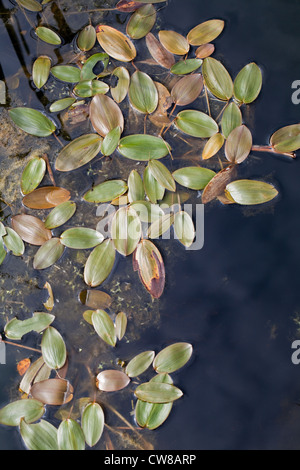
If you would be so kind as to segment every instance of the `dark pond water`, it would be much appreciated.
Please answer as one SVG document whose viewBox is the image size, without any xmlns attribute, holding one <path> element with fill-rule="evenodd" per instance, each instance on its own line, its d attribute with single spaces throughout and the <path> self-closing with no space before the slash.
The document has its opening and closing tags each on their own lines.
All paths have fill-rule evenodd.
<svg viewBox="0 0 300 470">
<path fill-rule="evenodd" d="M 247 177 L 264 178 L 277 186 L 281 194 L 276 202 L 254 210 L 233 206 L 210 205 L 205 208 L 205 245 L 201 251 L 179 251 L 177 245 L 171 248 L 176 251 L 176 257 L 171 256 L 163 241 L 159 243 L 166 260 L 167 281 L 166 292 L 159 302 L 160 322 L 159 328 L 148 326 L 130 349 L 137 352 L 151 348 L 157 351 L 166 345 L 176 341 L 188 341 L 194 345 L 194 356 L 188 366 L 174 374 L 175 383 L 184 391 L 184 397 L 176 403 L 168 420 L 154 435 L 156 449 L 300 449 L 300 367 L 291 363 L 291 343 L 300 336 L 296 320 L 300 317 L 299 260 L 299 161 L 262 154 L 257 154 L 248 160 L 239 174 Z M 300 6 L 298 1 L 268 0 L 239 1 L 235 0 L 219 1 L 173 0 L 161 12 L 161 26 L 186 33 L 199 22 L 216 17 L 226 20 L 226 30 L 216 42 L 215 58 L 221 59 L 234 77 L 247 62 L 256 61 L 264 72 L 264 91 L 252 107 L 248 122 L 256 144 L 266 144 L 271 134 L 279 127 L 299 122 L 299 108 L 291 102 L 293 80 L 300 80 L 299 72 Z M 15 398 L 17 388 L 16 361 L 21 359 L 20 351 L 10 348 L 7 352 L 7 365 L 0 365 L 0 406 Z M 39 310 L 42 300 L 41 288 L 46 278 L 35 274 L 33 286 L 28 283 L 23 300 L 28 311 Z M 1 67 L 5 77 L 14 75 L 20 67 L 10 43 L 1 43 Z M 0 427 L 0 449 L 23 449 L 17 430 Z M 2 278 L 19 275 L 30 278 L 22 261 L 5 263 L 1 268 Z M 63 285 L 56 292 L 62 306 L 68 306 Z M 68 323 L 63 327 L 63 314 L 59 314 L 59 330 L 68 337 Z M 21 78 L 24 96 L 31 91 L 27 80 Z M 5 301 L 1 311 L 4 325 L 8 310 Z M 120 21 L 120 16 L 110 12 L 109 22 Z M 126 359 L 126 345 L 121 345 L 118 354 Z M 71 29 L 86 24 L 86 18 L 82 18 L 82 24 L 71 23 Z M 3 7 L 11 10 L 12 4 L 7 0 L 3 0 Z M 17 16 L 19 30 L 27 27 Z M 89 184 L 88 180 L 83 180 L 79 192 Z M 117 267 L 121 272 L 126 269 L 121 261 Z M 33 96 L 31 106 L 38 105 L 39 101 Z M 76 293 L 82 286 L 80 280 L 76 283 Z M 67 262 L 79 261 L 70 255 Z M 148 314 L 152 315 L 151 305 L 147 305 Z M 1 38 L 5 36 L 1 25 Z"/>
</svg>

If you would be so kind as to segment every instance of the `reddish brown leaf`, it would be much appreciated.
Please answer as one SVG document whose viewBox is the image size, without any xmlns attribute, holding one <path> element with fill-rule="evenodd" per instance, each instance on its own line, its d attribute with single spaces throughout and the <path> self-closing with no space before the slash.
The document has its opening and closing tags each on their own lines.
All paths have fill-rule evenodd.
<svg viewBox="0 0 300 470">
<path fill-rule="evenodd" d="M 201 45 L 196 51 L 195 53 L 197 58 L 202 59 L 206 58 L 212 55 L 215 50 L 215 46 L 213 44 L 209 43 L 207 44 Z"/>
<path fill-rule="evenodd" d="M 133 267 L 134 271 L 138 271 L 139 276 L 141 281 L 153 298 L 158 298 L 163 294 L 165 283 L 165 269 L 162 257 L 159 251 L 151 241 L 143 239 L 139 244 L 133 255 Z"/>
<path fill-rule="evenodd" d="M 47 209 L 52 208 L 58 205 L 62 202 L 64 202 L 70 199 L 70 192 L 62 188 L 51 186 L 45 186 L 47 187 L 42 187 L 35 190 L 27 195 L 23 199 L 23 204 L 27 207 L 33 209 Z"/>
<path fill-rule="evenodd" d="M 121 12 L 124 12 L 129 13 L 133 12 L 144 5 L 144 3 L 135 2 L 135 1 L 120 0 L 117 4 L 116 7 L 117 10 Z"/>
<path fill-rule="evenodd" d="M 65 404 L 71 401 L 73 397 L 73 388 L 67 380 L 59 378 L 55 378 L 53 379 L 49 379 L 36 383 L 31 387 L 30 392 L 31 396 L 45 404 L 53 405 L 58 406 Z"/>
<path fill-rule="evenodd" d="M 180 79 L 174 86 L 171 91 L 171 95 L 173 100 L 176 105 L 181 106 L 185 106 L 190 104 L 198 98 L 203 88 L 203 78 L 201 74 L 191 74 L 193 75 L 188 75 Z"/>
<path fill-rule="evenodd" d="M 17 365 L 17 370 L 20 376 L 24 375 L 26 371 L 27 371 L 30 366 L 31 362 L 29 358 L 28 358 L 21 360 Z"/>
<path fill-rule="evenodd" d="M 33 216 L 25 214 L 23 214 L 12 217 L 12 228 L 18 233 L 22 240 L 30 244 L 39 246 L 44 244 L 48 240 L 52 239 L 52 234 L 50 230 L 46 229 L 43 222 L 39 219 Z"/>
<path fill-rule="evenodd" d="M 120 390 L 124 388 L 129 384 L 130 380 L 128 376 L 124 372 L 117 370 L 107 370 L 100 372 L 97 376 L 96 380 L 96 384 L 99 390 L 107 392 L 116 391 Z"/>
<path fill-rule="evenodd" d="M 174 55 L 165 49 L 160 42 L 152 33 L 148 33 L 146 37 L 146 44 L 151 55 L 156 62 L 163 67 L 169 69 L 175 64 L 175 59 Z"/>
<path fill-rule="evenodd" d="M 95 309 L 104 309 L 109 308 L 112 302 L 112 299 L 110 295 L 102 291 L 96 290 L 82 290 L 79 297 L 82 304 L 90 308 Z"/>
<path fill-rule="evenodd" d="M 224 192 L 226 187 L 231 181 L 234 175 L 235 171 L 235 165 L 231 165 L 216 174 L 207 185 L 204 190 L 202 194 L 202 203 L 205 204 L 220 196 L 222 196 Z"/>
</svg>

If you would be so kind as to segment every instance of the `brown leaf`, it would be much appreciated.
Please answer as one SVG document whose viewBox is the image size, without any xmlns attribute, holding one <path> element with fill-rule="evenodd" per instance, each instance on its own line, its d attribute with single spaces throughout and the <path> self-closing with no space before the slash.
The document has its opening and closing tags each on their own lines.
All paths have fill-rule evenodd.
<svg viewBox="0 0 300 470">
<path fill-rule="evenodd" d="M 169 91 L 164 85 L 159 82 L 154 82 L 158 92 L 158 106 L 155 112 L 151 115 L 149 117 L 152 123 L 158 126 L 168 125 L 171 122 L 168 116 L 167 111 L 169 109 L 173 102 Z"/>
<path fill-rule="evenodd" d="M 210 56 L 214 53 L 215 49 L 215 47 L 213 44 L 209 43 L 208 44 L 200 45 L 202 46 L 198 47 L 195 53 L 197 58 L 202 59 L 206 58 Z"/>
<path fill-rule="evenodd" d="M 117 127 L 121 127 L 122 132 L 124 127 L 124 120 L 123 115 L 117 103 L 109 97 L 105 95 L 96 95 L 92 100 L 90 106 L 90 119 L 95 131 L 103 137 L 104 137 L 111 131 Z"/>
<path fill-rule="evenodd" d="M 139 244 L 133 255 L 133 267 L 134 271 L 138 271 L 139 275 L 141 281 L 153 298 L 158 298 L 163 294 L 165 283 L 165 269 L 162 257 L 159 251 L 151 241 L 144 239 Z"/>
<path fill-rule="evenodd" d="M 216 174 L 206 186 L 202 194 L 202 203 L 205 204 L 209 202 L 218 197 L 223 195 L 226 187 L 231 181 L 234 176 L 235 172 L 235 165 L 231 165 Z"/>
<path fill-rule="evenodd" d="M 79 297 L 82 304 L 90 308 L 95 309 L 104 309 L 109 308 L 112 302 L 112 299 L 110 295 L 102 291 L 96 290 L 84 290 L 80 293 Z"/>
<path fill-rule="evenodd" d="M 115 8 L 119 11 L 122 12 L 129 13 L 133 12 L 144 5 L 144 3 L 135 2 L 135 1 L 120 0 L 117 4 Z"/>
<path fill-rule="evenodd" d="M 107 392 L 118 391 L 124 388 L 129 384 L 130 380 L 128 376 L 124 372 L 117 370 L 107 370 L 100 372 L 97 376 L 96 380 L 96 384 L 99 390 Z"/>
<path fill-rule="evenodd" d="M 29 358 L 28 358 L 21 360 L 17 365 L 17 370 L 20 376 L 24 375 L 26 371 L 27 371 L 30 366 L 31 362 Z"/>
<path fill-rule="evenodd" d="M 184 55 L 188 53 L 190 48 L 189 42 L 185 37 L 178 33 L 174 31 L 170 30 L 161 30 L 159 33 L 159 39 L 163 46 L 166 50 L 173 54 L 180 55 Z"/>
<path fill-rule="evenodd" d="M 30 389 L 30 393 L 32 397 L 40 401 L 45 404 L 59 406 L 67 403 L 71 401 L 73 397 L 73 388 L 67 380 L 59 378 L 52 379 L 48 379 L 40 382 L 35 383 Z"/>
<path fill-rule="evenodd" d="M 195 101 L 199 96 L 203 88 L 203 78 L 201 74 L 191 74 L 193 75 L 188 75 L 179 80 L 174 86 L 171 91 L 171 95 L 174 103 L 180 106 L 185 106 Z"/>
<path fill-rule="evenodd" d="M 46 229 L 43 222 L 39 219 L 33 216 L 25 214 L 23 214 L 12 217 L 12 228 L 18 233 L 22 240 L 30 244 L 39 246 L 44 244 L 48 240 L 52 239 L 52 234 L 50 230 Z"/>
<path fill-rule="evenodd" d="M 151 33 L 146 34 L 146 44 L 151 55 L 156 62 L 163 67 L 169 69 L 175 64 L 175 58 L 173 54 L 166 50 L 156 37 Z"/>
<path fill-rule="evenodd" d="M 37 189 L 30 193 L 26 195 L 23 199 L 23 204 L 27 207 L 33 209 L 47 209 L 52 208 L 56 206 L 62 202 L 68 201 L 70 198 L 70 192 L 65 189 L 57 187 L 51 186 L 46 186 Z"/>
</svg>

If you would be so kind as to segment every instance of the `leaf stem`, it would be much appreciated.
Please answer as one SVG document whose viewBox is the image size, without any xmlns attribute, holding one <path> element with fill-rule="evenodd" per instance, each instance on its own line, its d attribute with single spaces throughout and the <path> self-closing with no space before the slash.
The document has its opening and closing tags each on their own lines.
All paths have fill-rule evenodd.
<svg viewBox="0 0 300 470">
<path fill-rule="evenodd" d="M 287 156 L 293 158 L 293 159 L 297 157 L 296 156 L 295 152 L 290 152 L 292 153 L 286 152 L 279 152 L 275 150 L 272 146 L 258 146 L 254 145 L 252 148 L 252 151 L 265 152 L 281 155 Z"/>
</svg>

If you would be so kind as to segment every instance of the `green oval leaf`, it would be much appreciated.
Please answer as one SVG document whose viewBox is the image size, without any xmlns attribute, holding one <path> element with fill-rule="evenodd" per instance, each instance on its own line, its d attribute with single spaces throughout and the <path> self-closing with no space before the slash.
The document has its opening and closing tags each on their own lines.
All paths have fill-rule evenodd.
<svg viewBox="0 0 300 470">
<path fill-rule="evenodd" d="M 137 170 L 132 170 L 128 178 L 128 198 L 130 203 L 137 201 L 143 200 L 145 195 L 143 182 L 141 177 Z"/>
<path fill-rule="evenodd" d="M 59 426 L 57 434 L 58 442 L 59 449 L 64 451 L 75 450 L 85 450 L 85 439 L 83 431 L 78 423 L 73 419 L 69 418 L 64 420 L 63 420 Z"/>
<path fill-rule="evenodd" d="M 126 332 L 127 324 L 127 317 L 125 313 L 123 312 L 119 312 L 116 317 L 115 322 L 116 335 L 119 341 L 123 338 Z"/>
<path fill-rule="evenodd" d="M 296 151 L 300 149 L 300 124 L 297 124 L 284 127 L 275 132 L 271 137 L 270 142 L 275 151 L 279 153 L 288 153 Z"/>
<path fill-rule="evenodd" d="M 36 0 L 16 0 L 17 4 L 32 12 L 38 12 L 42 11 L 42 7 L 40 3 Z"/>
<path fill-rule="evenodd" d="M 156 239 L 160 237 L 162 235 L 169 231 L 170 228 L 174 221 L 174 214 L 164 214 L 162 217 L 156 220 L 152 223 L 148 229 L 147 234 L 150 239 Z"/>
<path fill-rule="evenodd" d="M 26 446 L 30 450 L 36 450 L 38 451 L 45 450 L 49 451 L 58 450 L 57 433 L 57 429 L 50 423 L 42 419 L 39 423 L 31 424 L 27 424 L 23 418 L 20 424 L 20 432 L 23 440 Z"/>
<path fill-rule="evenodd" d="M 127 365 L 125 371 L 125 372 L 130 378 L 139 376 L 140 375 L 147 370 L 152 363 L 155 356 L 155 352 L 153 351 L 144 351 L 136 356 L 132 359 L 130 361 Z"/>
<path fill-rule="evenodd" d="M 242 115 L 240 109 L 236 104 L 232 102 L 228 105 L 223 114 L 221 124 L 222 130 L 223 136 L 224 134 L 225 139 L 227 139 L 231 132 L 236 128 L 242 125 Z"/>
<path fill-rule="evenodd" d="M 70 248 L 77 249 L 86 249 L 93 248 L 103 242 L 104 238 L 102 234 L 96 230 L 84 227 L 75 227 L 66 230 L 61 234 L 60 239 L 62 244 Z"/>
<path fill-rule="evenodd" d="M 75 87 L 73 91 L 77 96 L 84 98 L 86 98 L 101 94 L 106 94 L 109 90 L 109 86 L 101 80 L 95 80 L 84 80 L 79 82 Z"/>
<path fill-rule="evenodd" d="M 65 201 L 54 208 L 48 215 L 44 223 L 45 227 L 49 229 L 53 229 L 61 226 L 71 219 L 71 218 L 74 214 L 76 210 L 76 205 L 74 202 L 70 201 Z"/>
<path fill-rule="evenodd" d="M 125 256 L 132 254 L 140 240 L 142 231 L 141 227 L 141 223 L 139 218 L 137 214 L 133 208 L 129 206 L 130 207 L 123 207 L 118 210 L 113 217 L 112 222 L 111 229 L 112 239 L 116 249 L 118 252 Z"/>
<path fill-rule="evenodd" d="M 203 45 L 209 43 L 218 37 L 224 29 L 225 23 L 223 20 L 218 20 L 214 19 L 202 23 L 193 28 L 188 34 L 187 38 L 190 44 L 194 46 L 198 46 Z"/>
<path fill-rule="evenodd" d="M 104 76 L 102 75 L 106 73 L 105 71 L 109 62 L 109 57 L 107 54 L 103 53 L 96 53 L 89 57 L 84 63 L 81 70 L 81 80 L 92 80 L 97 77 Z M 104 70 L 101 74 L 97 75 L 92 71 L 99 62 L 103 63 Z"/>
<path fill-rule="evenodd" d="M 158 200 L 164 199 L 163 198 L 165 193 L 165 189 L 154 177 L 149 167 L 150 166 L 147 166 L 144 171 L 143 177 L 144 187 L 146 193 L 151 203 L 156 204 Z"/>
<path fill-rule="evenodd" d="M 215 172 L 206 168 L 197 167 L 191 166 L 192 167 L 187 167 L 177 170 L 173 172 L 173 176 L 176 182 L 185 187 L 195 190 L 202 190 L 216 174 Z"/>
<path fill-rule="evenodd" d="M 130 75 L 128 71 L 125 67 L 118 67 L 113 71 L 112 76 L 117 77 L 118 81 L 116 86 L 115 87 L 111 87 L 111 94 L 114 100 L 118 103 L 122 102 L 125 98 L 128 92 L 130 81 Z"/>
<path fill-rule="evenodd" d="M 181 342 L 179 343 L 175 343 L 165 348 L 157 354 L 153 363 L 154 370 L 159 373 L 170 373 L 174 372 L 182 367 L 187 363 L 191 356 L 193 351 L 192 345 L 188 343 Z"/>
<path fill-rule="evenodd" d="M 162 158 L 168 154 L 170 150 L 169 145 L 161 138 L 155 136 L 143 134 L 138 134 L 134 135 L 127 136 L 121 139 L 120 143 L 118 148 L 120 153 L 127 158 L 135 160 L 147 161 L 153 159 L 158 159 Z"/>
<path fill-rule="evenodd" d="M 54 45 L 60 45 L 62 41 L 58 34 L 54 31 L 49 28 L 42 26 L 38 26 L 35 31 L 38 37 L 43 41 L 49 44 Z"/>
<path fill-rule="evenodd" d="M 51 68 L 51 72 L 54 77 L 64 82 L 71 83 L 76 83 L 80 81 L 81 79 L 81 71 L 78 67 L 74 66 L 66 65 L 58 65 Z"/>
<path fill-rule="evenodd" d="M 187 59 L 178 62 L 171 67 L 171 73 L 178 75 L 182 75 L 189 74 L 195 71 L 202 65 L 203 61 L 200 59 Z"/>
<path fill-rule="evenodd" d="M 65 172 L 74 170 L 79 168 L 90 162 L 100 151 L 103 138 L 96 134 L 87 134 L 77 138 L 71 142 L 61 150 L 56 160 L 55 165 L 56 170 Z"/>
<path fill-rule="evenodd" d="M 156 109 L 158 104 L 158 92 L 156 87 L 153 81 L 150 76 L 143 72 L 136 71 L 131 78 L 129 89 L 129 98 L 132 105 L 135 108 L 140 112 L 145 114 L 149 114 L 153 113 Z"/>
<path fill-rule="evenodd" d="M 44 159 L 37 157 L 33 157 L 28 163 L 23 171 L 21 179 L 21 188 L 23 195 L 28 194 L 38 187 L 44 177 L 46 170 L 46 163 Z"/>
<path fill-rule="evenodd" d="M 219 99 L 224 101 L 228 101 L 233 95 L 233 83 L 231 78 L 228 72 L 221 62 L 211 57 L 207 57 L 209 58 L 204 59 L 202 70 L 203 75 L 205 84 L 211 93 Z"/>
<path fill-rule="evenodd" d="M 165 383 L 146 382 L 138 386 L 135 392 L 136 397 L 141 400 L 152 403 L 169 403 L 174 401 L 180 398 L 183 394 L 181 390 L 173 385 Z"/>
<path fill-rule="evenodd" d="M 86 443 L 91 447 L 95 446 L 100 439 L 102 435 L 104 427 L 105 418 L 104 417 L 104 413 L 100 405 L 94 402 L 95 403 L 90 403 L 84 408 L 81 419 L 81 425 L 85 438 Z"/>
<path fill-rule="evenodd" d="M 239 73 L 236 78 L 234 82 L 234 95 L 236 99 L 240 102 L 245 104 L 249 104 L 256 100 L 260 93 L 262 86 L 262 73 L 259 67 L 254 63 L 250 63 L 243 68 Z"/>
<path fill-rule="evenodd" d="M 4 331 L 7 338 L 15 340 L 21 340 L 24 335 L 32 331 L 39 333 L 49 326 L 55 319 L 54 315 L 42 312 L 35 312 L 32 317 L 22 321 L 14 318 L 8 322 L 5 326 Z"/>
<path fill-rule="evenodd" d="M 212 118 L 206 114 L 202 112 L 193 110 L 186 110 L 179 113 L 178 114 L 175 122 L 178 129 L 187 134 L 194 137 L 203 138 L 209 138 L 218 132 L 218 126 L 216 122 Z"/>
<path fill-rule="evenodd" d="M 239 181 L 234 181 L 226 186 L 226 191 L 233 200 L 237 203 L 243 205 L 253 205 L 262 204 L 270 201 L 274 199 L 278 194 L 278 192 L 273 185 L 261 181 L 249 180 L 237 180 Z"/>
<path fill-rule="evenodd" d="M 35 61 L 33 65 L 32 75 L 33 81 L 35 85 L 38 89 L 42 88 L 46 83 L 49 77 L 51 64 L 51 59 L 47 56 L 39 56 Z"/>
<path fill-rule="evenodd" d="M 141 201 L 136 201 L 132 203 L 131 202 L 131 207 L 136 211 L 141 221 L 141 222 L 150 223 L 154 222 L 156 220 L 164 215 L 164 212 L 158 204 L 152 204 L 151 202 L 147 201 L 143 201 L 139 200 Z"/>
<path fill-rule="evenodd" d="M 44 331 L 42 339 L 41 344 L 42 355 L 45 362 L 50 368 L 55 369 L 59 369 L 63 367 L 66 361 L 67 355 L 65 343 L 60 333 L 53 327 L 50 326 Z"/>
<path fill-rule="evenodd" d="M 99 309 L 94 311 L 91 317 L 92 323 L 95 330 L 99 337 L 105 341 L 109 345 L 115 347 L 117 339 L 116 337 L 115 326 L 112 320 L 108 314 L 103 310 Z"/>
<path fill-rule="evenodd" d="M 24 131 L 29 134 L 39 137 L 46 137 L 52 134 L 56 129 L 55 124 L 47 117 L 39 111 L 31 108 L 21 107 L 9 110 L 9 114 L 14 123 Z"/>
<path fill-rule="evenodd" d="M 35 255 L 33 261 L 33 268 L 38 270 L 45 269 L 51 266 L 57 262 L 62 256 L 64 251 L 64 247 L 59 238 L 52 238 L 44 243 L 38 250 Z"/>
<path fill-rule="evenodd" d="M 94 46 L 96 42 L 96 31 L 94 27 L 90 24 L 89 24 L 81 30 L 78 36 L 77 41 L 77 45 L 79 49 L 85 52 L 91 50 Z"/>
<path fill-rule="evenodd" d="M 10 228 L 11 227 L 6 227 L 6 230 L 7 234 L 3 237 L 3 241 L 8 251 L 12 251 L 12 253 L 16 256 L 20 256 L 24 254 L 25 248 L 23 241 L 16 231 Z"/>
<path fill-rule="evenodd" d="M 96 203 L 105 202 L 109 202 L 118 197 L 124 194 L 127 190 L 127 184 L 122 180 L 110 180 L 99 184 L 95 186 L 84 195 L 84 199 L 88 202 Z"/>
<path fill-rule="evenodd" d="M 44 405 L 40 401 L 33 399 L 20 399 L 9 404 L 0 410 L 0 423 L 9 426 L 18 426 L 22 418 L 29 424 L 33 423 L 41 418 L 45 412 Z"/>
<path fill-rule="evenodd" d="M 170 191 L 175 192 L 176 188 L 176 184 L 172 175 L 165 165 L 163 165 L 160 161 L 154 160 L 150 160 L 148 165 L 151 172 L 153 176 L 158 182 L 159 184 Z"/>
<path fill-rule="evenodd" d="M 115 249 L 111 240 L 107 239 L 94 249 L 89 256 L 84 269 L 84 279 L 86 284 L 92 287 L 100 286 L 104 281 L 109 275 L 114 265 L 115 259 Z"/>
<path fill-rule="evenodd" d="M 176 236 L 180 242 L 186 247 L 190 247 L 194 241 L 195 235 L 195 228 L 191 217 L 186 211 L 180 211 L 175 214 L 174 221 L 174 229 Z"/>
<path fill-rule="evenodd" d="M 65 98 L 58 100 L 51 104 L 49 111 L 55 113 L 55 112 L 59 112 L 71 106 L 76 102 L 76 99 L 74 98 L 69 97 Z"/>
<path fill-rule="evenodd" d="M 140 39 L 146 36 L 150 32 L 154 25 L 156 21 L 156 10 L 151 3 L 150 5 L 145 5 L 137 9 L 131 16 L 126 29 L 127 34 L 133 39 Z"/>
</svg>

